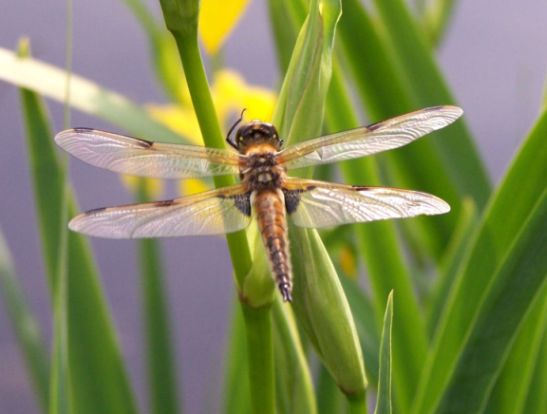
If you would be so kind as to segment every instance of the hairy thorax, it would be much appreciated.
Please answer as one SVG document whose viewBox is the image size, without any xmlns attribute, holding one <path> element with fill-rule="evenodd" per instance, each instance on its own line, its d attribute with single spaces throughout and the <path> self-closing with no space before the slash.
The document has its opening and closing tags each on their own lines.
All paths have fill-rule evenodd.
<svg viewBox="0 0 547 414">
<path fill-rule="evenodd" d="M 285 178 L 286 173 L 285 168 L 279 165 L 276 160 L 274 148 L 264 145 L 265 146 L 250 149 L 247 154 L 248 158 L 246 164 L 241 169 L 241 178 L 243 183 L 247 185 L 250 191 L 257 191 L 280 188 Z"/>
</svg>

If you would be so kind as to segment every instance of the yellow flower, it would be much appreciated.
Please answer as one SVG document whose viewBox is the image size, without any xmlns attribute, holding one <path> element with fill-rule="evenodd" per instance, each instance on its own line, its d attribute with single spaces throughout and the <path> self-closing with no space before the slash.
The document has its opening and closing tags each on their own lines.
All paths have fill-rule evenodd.
<svg viewBox="0 0 547 414">
<path fill-rule="evenodd" d="M 271 120 L 275 103 L 275 94 L 268 89 L 247 84 L 243 78 L 234 71 L 226 70 L 220 70 L 215 76 L 211 91 L 219 120 L 224 127 L 229 128 L 230 116 L 239 114 L 243 108 L 246 108 L 245 119 L 259 119 L 265 121 Z M 148 109 L 155 118 L 183 136 L 192 143 L 198 145 L 203 145 L 201 134 L 198 122 L 192 107 L 173 104 L 167 105 L 148 105 Z"/>
<path fill-rule="evenodd" d="M 230 114 L 239 113 L 243 108 L 247 109 L 244 116 L 246 120 L 253 119 L 258 119 L 268 122 L 272 119 L 275 102 L 275 95 L 272 91 L 261 87 L 248 85 L 242 77 L 234 71 L 226 70 L 221 70 L 216 74 L 212 92 L 219 119 L 224 123 L 227 121 Z"/>
<path fill-rule="evenodd" d="M 200 4 L 199 27 L 199 32 L 205 48 L 209 55 L 216 55 L 228 36 L 231 32 L 244 12 L 249 2 L 248 0 L 232 0 L 228 1 L 222 0 L 201 0 Z"/>
<path fill-rule="evenodd" d="M 265 121 L 271 121 L 276 97 L 273 92 L 265 88 L 247 84 L 243 78 L 236 72 L 224 69 L 218 71 L 215 75 L 211 91 L 219 120 L 227 131 L 242 109 L 246 107 L 245 119 L 259 119 Z M 148 109 L 155 118 L 183 136 L 191 143 L 197 145 L 203 145 L 200 129 L 195 114 L 191 105 L 185 106 L 174 104 L 166 105 L 149 105 Z M 181 193 L 187 195 L 206 190 L 210 188 L 204 180 L 185 180 L 180 185 Z"/>
</svg>

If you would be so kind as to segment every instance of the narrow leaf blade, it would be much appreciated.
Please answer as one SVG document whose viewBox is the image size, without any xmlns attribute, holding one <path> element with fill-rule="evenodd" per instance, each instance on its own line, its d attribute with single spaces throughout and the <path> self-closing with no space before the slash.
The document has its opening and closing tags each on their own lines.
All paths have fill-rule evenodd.
<svg viewBox="0 0 547 414">
<path fill-rule="evenodd" d="M 43 412 L 46 412 L 48 404 L 49 374 L 49 364 L 46 351 L 46 346 L 37 322 L 25 298 L 20 284 L 17 278 L 8 247 L 2 233 L 0 231 L 0 294 L 6 308 L 6 312 L 14 330 L 27 370 L 28 375 L 35 391 L 37 402 Z"/>
<path fill-rule="evenodd" d="M 393 318 L 393 290 L 388 297 L 384 318 L 380 348 L 380 365 L 378 386 L 378 390 L 376 406 L 374 413 L 377 414 L 391 414 L 392 412 L 391 394 L 392 370 L 391 338 Z"/>
<path fill-rule="evenodd" d="M 544 108 L 537 122 L 520 149 L 496 192 L 493 196 L 477 230 L 470 247 L 470 251 L 461 267 L 444 313 L 440 320 L 439 328 L 420 383 L 414 407 L 414 413 L 428 413 L 433 409 L 437 398 L 441 396 L 463 347 L 463 342 L 469 328 L 477 313 L 489 285 L 497 282 L 500 273 L 496 272 L 498 266 L 504 260 L 516 237 L 526 221 L 530 212 L 538 202 L 544 191 L 544 167 L 547 163 L 547 148 L 544 144 L 544 138 L 547 133 L 547 112 Z"/>
<path fill-rule="evenodd" d="M 106 414 L 123 412 L 130 414 L 136 412 L 136 407 L 123 364 L 118 345 L 90 251 L 83 237 L 69 232 L 68 239 L 67 295 L 68 353 L 68 365 L 75 412 L 83 414 L 101 412 Z M 62 219 L 62 205 L 64 197 L 63 167 L 57 158 L 52 137 L 41 99 L 32 92 L 26 90 L 22 93 L 25 118 L 29 120 L 27 127 L 29 153 L 37 208 L 42 234 L 44 257 L 48 257 L 48 268 L 53 272 L 49 278 L 52 293 L 55 291 L 55 272 L 58 266 Z M 75 213 L 73 197 L 67 193 L 68 215 L 72 217 Z M 45 178 L 49 178 L 46 187 L 51 189 L 50 193 L 40 188 Z M 44 173 L 39 167 L 47 164 L 48 171 L 44 178 Z"/>
<path fill-rule="evenodd" d="M 507 253 L 506 258 L 493 276 L 494 283 L 490 285 L 487 295 L 479 311 L 477 319 L 462 351 L 450 381 L 437 409 L 440 412 L 462 413 L 481 412 L 487 403 L 489 394 L 504 363 L 508 352 L 528 309 L 533 307 L 533 301 L 545 301 L 545 290 L 541 286 L 547 286 L 547 257 L 544 252 L 547 241 L 547 189 L 546 189 Z"/>
<path fill-rule="evenodd" d="M 70 80 L 71 99 L 70 103 L 71 107 L 98 117 L 126 130 L 136 136 L 142 136 L 167 142 L 180 143 L 181 137 L 155 120 L 143 109 L 119 94 L 106 90 L 89 80 L 72 73 Z M 0 79 L 18 86 L 35 92 L 62 103 L 65 99 L 64 93 L 67 75 L 66 71 L 32 58 L 21 58 L 11 51 L 0 47 Z"/>
<path fill-rule="evenodd" d="M 505 364 L 493 390 L 485 410 L 485 414 L 502 414 L 525 413 L 524 408 L 533 378 L 534 370 L 539 364 L 541 356 L 543 340 L 547 326 L 547 288 L 543 287 L 543 292 L 539 292 L 538 297 L 533 306 L 528 312 L 526 318 L 518 332 L 518 336 L 512 346 Z"/>
</svg>

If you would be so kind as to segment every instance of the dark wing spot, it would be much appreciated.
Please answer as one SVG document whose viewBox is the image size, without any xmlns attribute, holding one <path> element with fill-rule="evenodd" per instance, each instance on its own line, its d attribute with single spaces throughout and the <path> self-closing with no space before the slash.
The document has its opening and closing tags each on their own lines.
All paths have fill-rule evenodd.
<svg viewBox="0 0 547 414">
<path fill-rule="evenodd" d="M 176 204 L 176 200 L 172 199 L 168 200 L 157 201 L 152 204 L 156 207 L 168 207 L 173 205 Z"/>
<path fill-rule="evenodd" d="M 372 187 L 368 186 L 363 186 L 353 185 L 350 187 L 356 191 L 369 191 L 373 188 Z"/>
<path fill-rule="evenodd" d="M 104 211 L 108 209 L 107 207 L 100 207 L 102 208 L 97 208 L 89 210 L 84 213 L 87 215 L 92 215 L 103 212 Z"/>
<path fill-rule="evenodd" d="M 367 126 L 367 128 L 369 131 L 373 131 L 381 127 L 384 123 L 384 121 L 380 121 L 378 122 L 377 122 Z"/>
<path fill-rule="evenodd" d="M 445 107 L 442 105 L 436 105 L 438 106 L 434 106 L 426 108 L 426 111 L 436 111 L 441 109 Z"/>
<path fill-rule="evenodd" d="M 134 138 L 137 144 L 138 145 L 145 149 L 150 149 L 153 147 L 154 143 L 151 141 L 139 138 Z"/>
<path fill-rule="evenodd" d="M 247 193 L 226 197 L 232 199 L 233 199 L 235 205 L 245 216 L 250 217 L 251 215 L 251 211 L 250 192 Z M 227 198 L 223 196 L 222 196 L 217 196 L 220 198 Z"/>
<path fill-rule="evenodd" d="M 82 127 L 75 127 L 77 128 L 73 128 L 74 132 L 79 133 L 89 133 L 94 131 L 96 130 L 92 128 Z"/>
<path fill-rule="evenodd" d="M 285 205 L 287 213 L 290 214 L 294 213 L 297 209 L 300 201 L 300 195 L 305 191 L 310 191 L 317 187 L 314 186 L 309 186 L 305 189 L 291 190 L 283 189 L 284 196 L 285 200 Z"/>
</svg>

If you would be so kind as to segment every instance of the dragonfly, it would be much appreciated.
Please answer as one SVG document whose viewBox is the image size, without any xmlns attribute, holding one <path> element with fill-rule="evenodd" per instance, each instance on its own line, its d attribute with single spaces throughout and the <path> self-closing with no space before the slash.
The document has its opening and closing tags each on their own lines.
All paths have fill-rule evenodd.
<svg viewBox="0 0 547 414">
<path fill-rule="evenodd" d="M 156 178 L 177 179 L 237 174 L 241 181 L 237 184 L 175 199 L 94 209 L 78 215 L 69 222 L 69 229 L 91 236 L 119 239 L 208 235 L 216 235 L 243 230 L 255 219 L 269 260 L 271 272 L 284 301 L 292 301 L 292 273 L 288 237 L 288 217 L 294 225 L 306 228 L 326 228 L 344 224 L 447 213 L 451 208 L 444 200 L 427 193 L 396 188 L 349 185 L 288 176 L 287 170 L 314 166 L 362 157 L 403 146 L 433 131 L 443 128 L 458 119 L 464 113 L 460 107 L 445 105 L 426 108 L 369 125 L 308 140 L 286 148 L 274 125 L 256 120 L 241 124 L 243 113 L 227 134 L 226 142 L 231 148 L 222 149 L 165 143 L 140 139 L 89 128 L 76 128 L 63 131 L 55 136 L 56 143 L 70 154 L 92 165 L 119 173 Z"/>
</svg>

